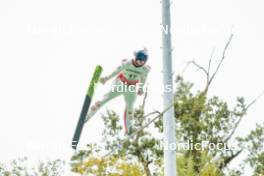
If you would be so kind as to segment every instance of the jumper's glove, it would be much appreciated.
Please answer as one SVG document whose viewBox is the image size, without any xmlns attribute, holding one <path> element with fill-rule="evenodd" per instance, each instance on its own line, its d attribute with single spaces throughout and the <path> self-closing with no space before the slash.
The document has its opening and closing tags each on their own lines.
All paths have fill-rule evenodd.
<svg viewBox="0 0 264 176">
<path fill-rule="evenodd" d="M 144 93 L 143 89 L 139 89 L 137 93 L 139 96 L 143 95 Z"/>
<path fill-rule="evenodd" d="M 101 83 L 104 84 L 108 81 L 108 78 L 106 77 L 102 77 L 100 80 Z"/>
</svg>

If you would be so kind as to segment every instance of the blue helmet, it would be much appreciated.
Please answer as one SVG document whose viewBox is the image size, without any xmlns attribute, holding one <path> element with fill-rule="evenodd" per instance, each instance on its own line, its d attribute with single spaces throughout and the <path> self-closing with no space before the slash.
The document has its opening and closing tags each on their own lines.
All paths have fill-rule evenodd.
<svg viewBox="0 0 264 176">
<path fill-rule="evenodd" d="M 142 49 L 144 50 L 141 50 L 134 52 L 135 58 L 137 60 L 145 61 L 146 62 L 148 58 L 148 54 L 146 49 Z"/>
</svg>

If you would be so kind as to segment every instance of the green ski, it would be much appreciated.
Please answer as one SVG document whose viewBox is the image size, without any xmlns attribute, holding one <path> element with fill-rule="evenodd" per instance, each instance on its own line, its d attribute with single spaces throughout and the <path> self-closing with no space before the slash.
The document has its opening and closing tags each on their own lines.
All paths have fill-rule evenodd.
<svg viewBox="0 0 264 176">
<path fill-rule="evenodd" d="M 83 127 L 85 123 L 85 119 L 91 102 L 95 87 L 99 80 L 100 76 L 102 72 L 102 67 L 98 65 L 95 70 L 91 81 L 85 98 L 81 112 L 77 125 L 75 131 L 72 141 L 72 147 L 75 151 L 76 150 L 82 131 Z"/>
</svg>

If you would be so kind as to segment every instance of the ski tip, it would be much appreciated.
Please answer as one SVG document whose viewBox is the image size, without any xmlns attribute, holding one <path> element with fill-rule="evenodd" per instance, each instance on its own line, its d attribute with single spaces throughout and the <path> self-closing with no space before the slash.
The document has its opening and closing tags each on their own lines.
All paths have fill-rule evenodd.
<svg viewBox="0 0 264 176">
<path fill-rule="evenodd" d="M 97 65 L 96 67 L 96 71 L 97 70 L 101 72 L 103 68 L 102 67 L 101 65 Z"/>
</svg>

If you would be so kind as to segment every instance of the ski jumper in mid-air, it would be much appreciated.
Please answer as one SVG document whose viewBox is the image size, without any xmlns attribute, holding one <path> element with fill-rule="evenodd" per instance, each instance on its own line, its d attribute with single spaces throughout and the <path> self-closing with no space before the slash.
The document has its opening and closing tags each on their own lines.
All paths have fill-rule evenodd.
<svg viewBox="0 0 264 176">
<path fill-rule="evenodd" d="M 95 102 L 95 103 L 91 108 L 88 113 L 86 117 L 86 122 L 104 105 L 109 101 L 116 97 L 120 95 L 124 95 L 126 107 L 124 115 L 124 121 L 125 133 L 129 135 L 133 132 L 132 127 L 131 121 L 133 117 L 134 109 L 134 105 L 136 98 L 137 94 L 140 95 L 144 94 L 143 88 L 146 81 L 147 76 L 150 70 L 150 67 L 146 65 L 148 57 L 147 49 L 143 49 L 135 52 L 134 53 L 135 58 L 128 60 L 124 59 L 121 66 L 120 66 L 113 72 L 109 76 L 103 77 L 100 80 L 101 83 L 104 84 L 109 80 L 114 77 L 116 77 L 112 85 L 110 92 L 104 95 L 103 99 L 99 101 Z"/>
</svg>

